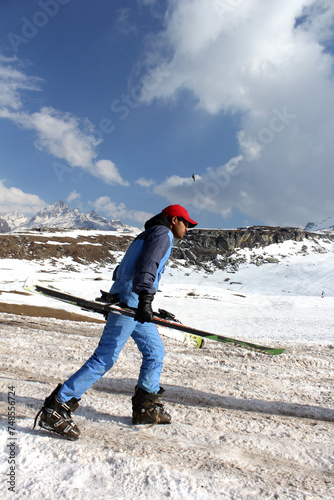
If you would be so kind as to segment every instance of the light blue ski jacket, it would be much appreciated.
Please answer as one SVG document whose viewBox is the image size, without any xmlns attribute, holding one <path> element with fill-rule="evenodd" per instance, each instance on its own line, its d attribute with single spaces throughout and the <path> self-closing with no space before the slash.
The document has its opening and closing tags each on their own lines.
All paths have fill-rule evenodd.
<svg viewBox="0 0 334 500">
<path fill-rule="evenodd" d="M 161 276 L 164 271 L 166 263 L 171 253 L 174 239 L 173 234 L 169 227 L 168 220 L 164 214 L 160 214 L 147 222 L 145 226 L 147 229 L 135 238 L 129 247 L 124 256 L 114 275 L 115 280 L 110 290 L 112 294 L 118 293 L 121 301 L 132 307 L 138 307 L 138 295 L 143 292 L 153 294 L 157 292 Z"/>
</svg>

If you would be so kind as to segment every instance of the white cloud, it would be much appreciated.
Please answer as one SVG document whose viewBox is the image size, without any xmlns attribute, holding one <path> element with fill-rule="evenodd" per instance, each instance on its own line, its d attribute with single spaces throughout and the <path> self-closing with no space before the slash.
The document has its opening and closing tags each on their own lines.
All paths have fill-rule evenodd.
<svg viewBox="0 0 334 500">
<path fill-rule="evenodd" d="M 70 203 L 73 201 L 79 200 L 81 197 L 81 195 L 80 194 L 75 191 L 77 190 L 73 190 L 67 198 L 66 200 L 69 204 Z"/>
<path fill-rule="evenodd" d="M 38 112 L 29 112 L 23 109 L 20 95 L 23 90 L 38 90 L 39 79 L 25 76 L 22 72 L 12 67 L 17 59 L 7 59 L 0 56 L 0 117 L 10 120 L 20 127 L 33 131 L 37 137 L 34 144 L 37 149 L 44 151 L 58 159 L 65 160 L 70 166 L 82 168 L 107 183 L 128 186 L 128 182 L 123 180 L 115 164 L 109 160 L 97 160 L 97 147 L 103 140 L 93 133 L 94 125 L 87 119 L 81 119 L 68 112 L 63 112 L 50 107 L 42 107 Z"/>
<path fill-rule="evenodd" d="M 104 214 L 108 218 L 112 220 L 121 220 L 128 219 L 138 223 L 144 224 L 144 222 L 153 216 L 153 214 L 143 211 L 130 210 L 126 208 L 125 204 L 121 203 L 118 205 L 111 201 L 109 197 L 105 196 L 98 198 L 95 202 L 91 202 L 91 204 L 97 212 Z"/>
<path fill-rule="evenodd" d="M 155 184 L 155 181 L 152 179 L 146 179 L 142 177 L 135 181 L 139 186 L 146 188 L 149 188 Z"/>
<path fill-rule="evenodd" d="M 32 90 L 37 91 L 42 80 L 35 77 L 28 77 L 20 70 L 12 66 L 18 62 L 16 58 L 9 58 L 0 54 L 0 110 L 3 108 L 10 108 L 16 110 L 22 106 L 21 93 L 24 90 Z"/>
<path fill-rule="evenodd" d="M 137 29 L 135 25 L 131 19 L 132 12 L 130 8 L 119 8 L 116 13 L 117 17 L 117 28 L 121 33 L 126 34 L 132 33 L 136 34 L 137 33 Z"/>
<path fill-rule="evenodd" d="M 100 178 L 105 182 L 112 185 L 117 184 L 125 186 L 129 186 L 128 182 L 123 180 L 119 173 L 119 172 L 116 166 L 112 161 L 108 160 L 98 160 L 95 164 L 91 169 L 91 173 L 96 176 Z"/>
<path fill-rule="evenodd" d="M 88 123 L 86 119 L 84 122 L 69 113 L 63 113 L 50 107 L 44 107 L 38 112 L 33 113 L 19 112 L 13 112 L 6 110 L 0 111 L 0 116 L 7 118 L 24 128 L 32 130 L 36 133 L 37 137 L 35 144 L 37 148 L 46 152 L 57 158 L 65 160 L 73 167 L 80 167 L 90 170 L 97 155 L 95 148 L 102 141 L 84 129 Z"/>
<path fill-rule="evenodd" d="M 202 175 L 197 175 L 195 180 L 174 175 L 168 178 L 162 183 L 154 188 L 154 192 L 164 197 L 171 203 L 180 203 L 181 199 L 183 204 L 194 206 L 195 211 L 199 212 L 206 210 L 221 215 L 224 219 L 231 215 L 232 211 L 231 205 L 233 202 L 233 192 L 235 192 L 236 180 L 243 172 L 240 166 L 244 158 L 241 154 L 223 165 L 215 169 L 210 167 L 207 168 Z M 229 197 L 224 201 L 224 205 L 221 201 L 226 195 Z"/>
<path fill-rule="evenodd" d="M 14 187 L 7 188 L 4 184 L 4 180 L 0 180 L 0 212 L 10 212 L 17 211 L 21 213 L 28 214 L 33 214 L 46 206 L 46 203 L 36 195 L 28 193 L 23 192 L 21 189 Z"/>
<path fill-rule="evenodd" d="M 334 175 L 332 158 L 334 154 L 334 114 L 333 56 L 327 49 L 326 43 L 333 39 L 334 3 L 328 0 L 282 0 L 278 2 L 263 0 L 240 0 L 228 1 L 184 0 L 180 2 L 170 1 L 165 21 L 165 31 L 154 38 L 148 59 L 156 71 L 164 71 L 166 76 L 150 93 L 143 92 L 143 98 L 148 102 L 158 99 L 177 99 L 184 89 L 191 90 L 197 101 L 197 106 L 210 114 L 223 114 L 238 113 L 240 128 L 236 135 L 242 157 L 239 162 L 241 173 L 233 178 L 225 188 L 214 189 L 205 164 L 201 182 L 194 184 L 206 199 L 206 209 L 220 213 L 228 213 L 235 207 L 251 216 L 272 224 L 303 224 L 311 218 L 323 218 L 334 213 L 332 190 Z M 192 199 L 194 186 L 179 180 L 175 187 L 173 177 L 157 188 L 155 192 L 170 193 L 168 200 L 176 200 L 172 188 L 187 195 L 188 200 Z M 216 195 L 205 195 L 211 189 Z M 218 176 L 222 167 L 214 169 Z"/>
</svg>

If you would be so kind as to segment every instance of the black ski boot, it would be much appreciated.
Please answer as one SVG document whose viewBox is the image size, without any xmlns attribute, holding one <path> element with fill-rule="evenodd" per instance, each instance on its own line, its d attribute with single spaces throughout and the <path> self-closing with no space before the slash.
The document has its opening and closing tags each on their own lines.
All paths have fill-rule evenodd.
<svg viewBox="0 0 334 500">
<path fill-rule="evenodd" d="M 133 412 L 132 417 L 132 421 L 134 425 L 143 424 L 169 424 L 171 421 L 171 416 L 165 411 L 161 402 L 161 396 L 165 391 L 161 387 L 158 394 L 149 393 L 136 386 L 135 394 L 132 398 L 132 408 Z"/>
<path fill-rule="evenodd" d="M 42 428 L 56 433 L 72 441 L 79 439 L 80 432 L 78 428 L 71 419 L 71 412 L 76 410 L 79 405 L 80 399 L 73 398 L 65 403 L 62 403 L 57 396 L 62 384 L 59 384 L 55 390 L 45 399 L 43 406 L 36 416 L 33 429 L 35 428 L 38 417 L 40 416 L 38 424 Z"/>
</svg>

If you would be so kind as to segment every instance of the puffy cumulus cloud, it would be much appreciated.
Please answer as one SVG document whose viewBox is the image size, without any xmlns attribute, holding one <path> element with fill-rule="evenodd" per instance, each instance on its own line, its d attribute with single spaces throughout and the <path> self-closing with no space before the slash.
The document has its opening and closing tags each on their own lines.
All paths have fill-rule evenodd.
<svg viewBox="0 0 334 500">
<path fill-rule="evenodd" d="M 108 218 L 112 220 L 121 220 L 128 219 L 138 223 L 145 224 L 143 223 L 154 215 L 145 211 L 141 211 L 131 210 L 127 209 L 124 203 L 117 204 L 112 201 L 108 196 L 103 196 L 94 201 L 90 203 L 93 208 L 98 212 L 101 213 Z"/>
<path fill-rule="evenodd" d="M 211 113 L 222 111 L 247 111 L 260 112 L 263 106 L 262 92 L 271 79 L 276 80 L 285 71 L 288 77 L 293 69 L 297 71 L 295 64 L 308 66 L 308 59 L 312 54 L 318 56 L 321 49 L 309 36 L 305 36 L 305 30 L 295 30 L 296 17 L 301 16 L 304 6 L 311 4 L 311 0 L 283 0 L 279 2 L 268 2 L 264 0 L 213 0 L 209 2 L 205 0 L 169 1 L 169 8 L 166 18 L 166 29 L 154 39 L 153 46 L 161 50 L 150 53 L 149 62 L 156 60 L 157 66 L 164 69 L 166 76 L 155 89 L 142 95 L 149 101 L 157 97 L 171 98 L 183 89 L 191 90 L 197 99 L 200 107 Z M 277 80 L 275 85 L 279 86 L 283 83 Z M 163 59 L 166 50 L 169 55 Z M 257 88 L 264 78 L 263 84 Z"/>
<path fill-rule="evenodd" d="M 70 203 L 73 201 L 79 200 L 81 197 L 81 195 L 75 190 L 74 189 L 66 199 L 67 202 Z"/>
<path fill-rule="evenodd" d="M 263 0 L 170 0 L 163 32 L 156 36 L 147 60 L 156 71 L 164 71 L 167 76 L 149 93 L 143 92 L 143 99 L 150 103 L 153 99 L 177 99 L 185 89 L 193 93 L 199 107 L 209 114 L 220 115 L 238 113 L 239 129 L 236 133 L 236 143 L 241 154 L 238 162 L 239 174 L 231 177 L 229 183 L 223 188 L 217 182 L 214 190 L 212 174 L 219 176 L 223 167 L 203 168 L 200 181 L 193 186 L 180 179 L 174 187 L 175 175 L 156 188 L 162 195 L 164 186 L 170 202 L 175 198 L 173 190 L 181 190 L 188 199 L 200 199 L 193 196 L 194 188 L 200 191 L 202 202 L 207 210 L 227 214 L 236 208 L 250 216 L 271 224 L 302 224 L 311 219 L 325 217 L 334 212 L 334 202 L 331 190 L 334 180 L 332 161 L 334 150 L 334 114 L 333 55 L 330 51 L 330 43 L 333 38 L 334 16 L 334 3 L 328 0 L 282 0 L 278 2 Z"/>
<path fill-rule="evenodd" d="M 91 173 L 96 176 L 100 178 L 105 182 L 112 185 L 117 184 L 125 186 L 129 186 L 128 182 L 123 180 L 116 166 L 112 161 L 108 160 L 98 160 L 95 164 L 91 169 Z"/>
<path fill-rule="evenodd" d="M 80 167 L 109 184 L 119 184 L 127 187 L 129 183 L 123 180 L 114 163 L 109 160 L 97 160 L 97 146 L 103 141 L 94 132 L 94 125 L 87 119 L 81 119 L 68 112 L 63 112 L 50 107 L 42 107 L 38 112 L 29 112 L 23 109 L 21 94 L 23 90 L 38 90 L 39 79 L 32 77 L 28 77 L 22 72 L 12 67 L 18 60 L 5 58 L 0 56 L 0 117 L 10 120 L 20 127 L 34 132 L 37 137 L 34 144 L 37 149 L 44 151 L 56 158 L 64 160 L 73 167 Z"/>
<path fill-rule="evenodd" d="M 152 179 L 146 179 L 142 177 L 135 181 L 139 186 L 146 188 L 148 188 L 152 187 L 155 183 L 156 182 Z"/>
<path fill-rule="evenodd" d="M 160 184 L 154 187 L 154 193 L 164 197 L 172 204 L 178 204 L 182 199 L 182 203 L 193 204 L 193 200 L 195 192 L 194 189 L 194 182 L 190 177 L 185 178 L 178 175 L 172 175 Z M 196 188 L 200 185 L 200 181 L 201 177 L 197 175 Z M 205 202 L 205 206 L 208 207 L 208 202 Z"/>
<path fill-rule="evenodd" d="M 334 8 L 332 0 L 322 0 L 318 2 L 312 2 L 303 8 L 303 12 L 301 17 L 298 21 L 304 24 L 304 25 L 311 37 L 313 33 L 315 42 L 320 42 L 325 44 L 332 43 L 333 39 L 333 17 L 332 17 Z"/>
<path fill-rule="evenodd" d="M 17 211 L 21 213 L 28 214 L 33 214 L 42 209 L 46 206 L 46 203 L 36 195 L 28 193 L 23 192 L 21 189 L 14 187 L 7 188 L 5 185 L 3 180 L 0 180 L 0 212 L 4 213 L 9 212 Z"/>
<path fill-rule="evenodd" d="M 193 206 L 196 213 L 200 213 L 203 209 L 218 214 L 225 218 L 229 217 L 232 212 L 232 207 L 236 190 L 238 176 L 244 172 L 240 166 L 244 158 L 241 154 L 220 167 L 216 168 L 209 167 L 205 169 L 202 175 L 196 175 L 195 180 L 174 175 L 168 178 L 162 183 L 154 188 L 154 192 L 164 197 L 171 203 L 178 203 L 181 199 L 184 204 Z M 224 204 L 221 203 L 224 198 Z"/>
<path fill-rule="evenodd" d="M 37 137 L 35 144 L 37 148 L 46 152 L 57 158 L 65 160 L 73 167 L 80 167 L 90 170 L 97 155 L 95 147 L 102 141 L 86 130 L 90 123 L 86 120 L 83 121 L 69 113 L 64 113 L 56 110 L 50 107 L 44 107 L 38 112 L 33 113 L 21 112 L 3 112 L 1 116 L 10 119 L 18 125 L 24 128 L 32 130 L 36 133 Z"/>
</svg>

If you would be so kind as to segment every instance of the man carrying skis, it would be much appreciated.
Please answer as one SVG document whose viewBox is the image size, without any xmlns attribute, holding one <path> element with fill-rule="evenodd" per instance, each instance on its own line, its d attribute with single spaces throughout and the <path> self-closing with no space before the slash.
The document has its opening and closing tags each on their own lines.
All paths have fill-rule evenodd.
<svg viewBox="0 0 334 500">
<path fill-rule="evenodd" d="M 70 415 L 79 405 L 80 398 L 92 384 L 102 377 L 115 363 L 128 338 L 132 337 L 143 357 L 137 385 L 132 400 L 132 420 L 134 424 L 144 424 L 155 423 L 166 424 L 171 422 L 171 416 L 165 411 L 161 401 L 163 390 L 159 384 L 164 358 L 164 348 L 156 326 L 151 321 L 153 317 L 152 303 L 163 271 L 171 252 L 174 238 L 182 238 L 189 228 L 194 227 L 197 223 L 191 219 L 185 208 L 179 205 L 171 205 L 162 210 L 163 211 L 146 222 L 144 231 L 131 243 L 120 264 L 115 270 L 113 278 L 114 282 L 109 293 L 118 295 L 120 301 L 128 306 L 137 308 L 135 319 L 110 313 L 98 346 L 93 354 L 80 369 L 65 382 L 61 384 L 45 399 L 43 407 L 36 416 L 35 425 L 39 416 L 38 426 L 57 433 L 71 440 L 78 439 L 80 432 Z"/>
</svg>

